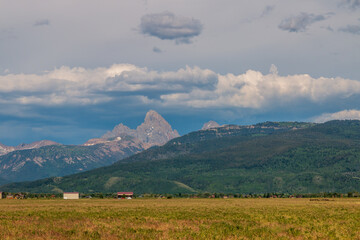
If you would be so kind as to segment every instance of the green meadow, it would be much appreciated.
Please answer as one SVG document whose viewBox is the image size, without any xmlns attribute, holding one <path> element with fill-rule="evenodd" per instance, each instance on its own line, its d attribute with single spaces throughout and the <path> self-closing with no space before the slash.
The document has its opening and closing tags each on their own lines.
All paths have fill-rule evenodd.
<svg viewBox="0 0 360 240">
<path fill-rule="evenodd" d="M 360 239 L 360 199 L 355 198 L 345 199 L 336 198 L 325 201 L 321 198 L 317 201 L 306 199 L 135 199 L 131 200 L 97 199 L 64 200 L 60 199 L 44 200 L 27 199 L 23 200 L 12 200 L 8 199 L 0 200 L 0 239 Z"/>
</svg>

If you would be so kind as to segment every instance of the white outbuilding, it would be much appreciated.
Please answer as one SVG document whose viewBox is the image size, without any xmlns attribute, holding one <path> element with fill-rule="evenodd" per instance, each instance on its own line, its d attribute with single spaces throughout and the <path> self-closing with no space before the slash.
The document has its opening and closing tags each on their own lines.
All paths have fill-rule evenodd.
<svg viewBox="0 0 360 240">
<path fill-rule="evenodd" d="M 79 199 L 79 192 L 64 192 L 63 194 L 63 198 L 66 199 Z"/>
</svg>

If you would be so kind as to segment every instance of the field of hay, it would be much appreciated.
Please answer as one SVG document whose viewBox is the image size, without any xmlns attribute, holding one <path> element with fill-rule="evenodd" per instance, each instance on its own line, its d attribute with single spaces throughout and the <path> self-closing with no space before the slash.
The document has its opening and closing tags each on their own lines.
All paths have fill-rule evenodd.
<svg viewBox="0 0 360 240">
<path fill-rule="evenodd" d="M 0 239 L 360 239 L 360 199 L 330 199 L 330 201 L 310 201 L 310 199 L 137 199 L 129 200 L 95 199 L 67 200 L 58 199 L 48 200 L 0 200 Z"/>
</svg>

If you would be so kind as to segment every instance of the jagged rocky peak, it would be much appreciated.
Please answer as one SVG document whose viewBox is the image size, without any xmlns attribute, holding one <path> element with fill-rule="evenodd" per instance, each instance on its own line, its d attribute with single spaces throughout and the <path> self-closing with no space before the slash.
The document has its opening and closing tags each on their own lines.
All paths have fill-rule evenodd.
<svg viewBox="0 0 360 240">
<path fill-rule="evenodd" d="M 123 124 L 122 123 L 114 127 L 114 128 L 111 132 L 107 132 L 106 134 L 101 137 L 104 139 L 112 139 L 118 137 L 130 136 L 138 139 L 144 143 L 148 143 L 149 146 L 158 145 L 162 145 L 174 138 L 180 136 L 177 131 L 172 129 L 171 125 L 159 114 L 155 110 L 151 110 L 147 112 L 145 117 L 144 122 L 135 129 L 131 129 Z"/>
<path fill-rule="evenodd" d="M 172 129 L 171 125 L 159 114 L 155 110 L 151 110 L 147 112 L 144 122 L 139 126 L 138 126 L 136 130 L 137 134 L 137 138 L 146 143 L 149 143 L 153 145 L 162 145 L 172 139 L 180 136 L 177 131 Z"/>
<path fill-rule="evenodd" d="M 217 122 L 213 121 L 208 121 L 210 122 L 205 123 L 202 128 L 201 130 L 206 130 L 208 129 L 220 127 L 220 126 Z"/>
<path fill-rule="evenodd" d="M 163 124 L 168 124 L 168 123 L 160 114 L 153 110 L 149 110 L 146 115 L 144 121 L 144 123 L 148 123 L 159 122 L 159 121 L 165 123 Z"/>
</svg>

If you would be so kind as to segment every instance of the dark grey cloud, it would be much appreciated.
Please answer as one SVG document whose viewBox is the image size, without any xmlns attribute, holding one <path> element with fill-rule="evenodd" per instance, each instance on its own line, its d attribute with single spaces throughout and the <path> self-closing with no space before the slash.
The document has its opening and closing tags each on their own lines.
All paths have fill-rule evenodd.
<svg viewBox="0 0 360 240">
<path fill-rule="evenodd" d="M 37 21 L 32 25 L 36 27 L 39 26 L 43 26 L 50 25 L 50 21 L 47 19 L 42 19 Z"/>
<path fill-rule="evenodd" d="M 275 6 L 273 5 L 267 5 L 264 9 L 260 17 L 263 17 L 269 15 L 275 8 Z"/>
<path fill-rule="evenodd" d="M 162 50 L 160 48 L 156 47 L 154 47 L 153 50 L 153 52 L 158 53 L 162 53 Z"/>
<path fill-rule="evenodd" d="M 323 15 L 316 15 L 303 12 L 296 16 L 292 16 L 285 19 L 280 23 L 278 27 L 282 30 L 292 32 L 301 32 L 306 31 L 306 28 L 310 25 L 316 22 L 321 21 L 326 19 L 327 18 Z"/>
<path fill-rule="evenodd" d="M 161 13 L 144 15 L 141 19 L 140 27 L 143 34 L 153 36 L 163 40 L 175 40 L 177 44 L 184 43 L 186 44 L 191 43 L 191 38 L 197 36 L 202 32 L 203 26 L 199 20 L 192 18 L 187 17 L 177 16 L 170 12 L 165 12 Z"/>
<path fill-rule="evenodd" d="M 358 35 L 360 35 L 360 25 L 348 25 L 345 27 L 339 28 L 339 32 L 340 31 L 353 34 Z"/>
<path fill-rule="evenodd" d="M 357 10 L 355 9 L 360 8 L 360 0 L 342 0 L 340 4 L 340 5 L 345 6 L 353 10 Z"/>
</svg>

